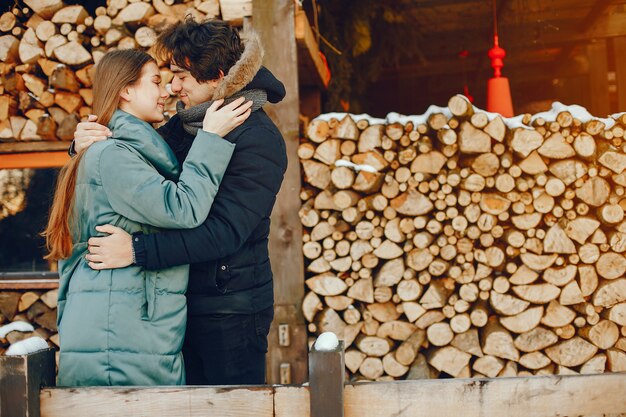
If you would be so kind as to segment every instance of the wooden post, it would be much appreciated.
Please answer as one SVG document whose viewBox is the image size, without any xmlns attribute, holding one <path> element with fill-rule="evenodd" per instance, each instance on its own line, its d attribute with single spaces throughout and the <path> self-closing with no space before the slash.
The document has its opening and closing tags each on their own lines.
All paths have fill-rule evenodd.
<svg viewBox="0 0 626 417">
<path fill-rule="evenodd" d="M 337 348 L 331 351 L 317 351 L 313 345 L 309 357 L 309 367 L 310 417 L 344 417 L 344 380 L 345 376 L 344 347 L 343 341 L 339 341 Z"/>
<path fill-rule="evenodd" d="M 608 87 L 608 60 L 606 40 L 599 40 L 588 45 L 587 50 L 589 61 L 591 63 L 589 72 L 590 112 L 599 117 L 606 117 L 610 112 L 610 103 Z"/>
<path fill-rule="evenodd" d="M 617 97 L 618 111 L 624 111 L 626 108 L 626 37 L 624 36 L 613 38 L 613 42 L 615 59 L 615 63 L 617 86 Z"/>
<path fill-rule="evenodd" d="M 45 386 L 55 386 L 55 357 L 54 350 L 49 349 L 38 353 L 22 356 L 0 356 L 0 417 L 40 417 L 40 387 Z"/>
<path fill-rule="evenodd" d="M 299 197 L 301 182 L 297 152 L 298 144 L 298 119 L 299 111 L 297 55 L 294 28 L 294 2 L 290 0 L 253 0 L 253 10 L 252 25 L 259 35 L 265 50 L 264 64 L 280 80 L 284 83 L 287 93 L 285 98 L 280 104 L 266 106 L 266 111 L 279 128 L 285 140 L 289 162 L 284 181 L 273 211 L 270 238 L 270 254 L 274 275 L 275 317 L 270 331 L 267 373 L 269 383 L 303 383 L 306 379 L 306 338 L 306 327 L 301 310 L 301 305 L 304 295 L 304 268 L 301 247 L 302 228 L 298 214 L 301 204 Z M 283 330 L 289 333 L 289 339 L 281 338 L 278 330 L 281 325 Z"/>
</svg>

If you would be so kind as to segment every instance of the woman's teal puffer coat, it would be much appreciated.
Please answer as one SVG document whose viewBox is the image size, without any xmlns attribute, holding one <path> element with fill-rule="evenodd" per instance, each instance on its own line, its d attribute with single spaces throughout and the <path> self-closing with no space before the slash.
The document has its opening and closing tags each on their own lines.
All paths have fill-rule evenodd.
<svg viewBox="0 0 626 417">
<path fill-rule="evenodd" d="M 181 351 L 186 323 L 186 291 L 188 279 L 188 265 L 153 271 L 134 266 L 109 270 L 91 270 L 86 261 L 88 238 L 98 235 L 96 225 L 112 224 L 132 233 L 140 231 L 149 233 L 161 228 L 192 228 L 201 224 L 207 216 L 235 146 L 216 135 L 199 131 L 181 171 L 173 153 L 156 131 L 147 123 L 118 109 L 108 124 L 113 134 L 111 139 L 92 145 L 83 156 L 78 172 L 73 215 L 70 221 L 75 236 L 71 258 L 59 262 L 60 285 L 57 321 L 60 335 L 60 358 L 58 380 L 59 386 L 112 385 L 179 385 L 185 383 L 184 366 Z"/>
</svg>

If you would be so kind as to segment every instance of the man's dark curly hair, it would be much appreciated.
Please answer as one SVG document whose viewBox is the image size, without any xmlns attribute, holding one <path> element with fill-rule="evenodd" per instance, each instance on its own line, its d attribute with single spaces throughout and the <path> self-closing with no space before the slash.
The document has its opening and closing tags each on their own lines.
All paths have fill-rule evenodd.
<svg viewBox="0 0 626 417">
<path fill-rule="evenodd" d="M 156 46 L 156 52 L 159 58 L 176 65 L 189 71 L 194 78 L 201 82 L 218 79 L 220 75 L 220 69 L 225 76 L 231 67 L 237 62 L 243 51 L 243 46 L 238 32 L 226 22 L 216 20 L 197 22 L 190 17 L 183 21 L 169 27 L 159 35 Z"/>
</svg>

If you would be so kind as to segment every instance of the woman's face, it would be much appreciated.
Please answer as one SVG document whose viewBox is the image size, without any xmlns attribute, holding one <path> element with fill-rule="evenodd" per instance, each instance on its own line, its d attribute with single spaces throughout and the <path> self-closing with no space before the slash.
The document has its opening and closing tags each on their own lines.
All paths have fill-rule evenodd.
<svg viewBox="0 0 626 417">
<path fill-rule="evenodd" d="M 161 76 L 158 66 L 153 62 L 149 62 L 143 67 L 140 79 L 134 84 L 123 89 L 121 93 L 120 109 L 150 123 L 157 123 L 163 121 L 164 118 L 163 113 L 165 101 L 169 95 L 163 86 L 161 86 Z"/>
</svg>

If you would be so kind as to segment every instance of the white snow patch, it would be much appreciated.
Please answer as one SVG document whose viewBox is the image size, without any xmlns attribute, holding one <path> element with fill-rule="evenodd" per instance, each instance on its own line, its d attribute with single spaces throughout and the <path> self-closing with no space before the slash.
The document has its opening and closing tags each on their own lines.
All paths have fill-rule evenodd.
<svg viewBox="0 0 626 417">
<path fill-rule="evenodd" d="M 337 336 L 332 332 L 323 332 L 317 339 L 314 345 L 315 350 L 320 351 L 333 351 L 338 347 L 339 343 Z"/>
<path fill-rule="evenodd" d="M 9 333 L 13 331 L 28 332 L 34 331 L 34 327 L 30 323 L 22 321 L 16 321 L 0 327 L 0 338 L 5 338 Z"/>
<path fill-rule="evenodd" d="M 355 122 L 362 120 L 367 120 L 370 125 L 381 124 L 386 124 L 387 122 L 385 119 L 375 118 L 367 114 L 363 114 L 357 115 L 349 113 L 342 113 L 335 112 L 331 113 L 328 113 L 317 116 L 314 120 L 320 120 L 329 121 L 334 118 L 340 121 L 348 114 Z"/>
<path fill-rule="evenodd" d="M 358 172 L 360 171 L 364 171 L 374 173 L 378 172 L 376 168 L 375 168 L 370 165 L 358 165 L 346 160 L 340 159 L 335 162 L 335 166 L 338 167 L 346 167 L 351 168 Z"/>
<path fill-rule="evenodd" d="M 10 346 L 5 353 L 6 356 L 20 356 L 25 355 L 43 350 L 49 349 L 48 343 L 41 337 L 35 336 L 15 343 Z"/>
<path fill-rule="evenodd" d="M 388 113 L 385 119 L 374 118 L 366 114 L 356 115 L 348 113 L 330 113 L 322 114 L 314 119 L 328 121 L 333 118 L 341 121 L 347 114 L 356 122 L 363 119 L 367 119 L 371 125 L 376 124 L 387 124 L 396 123 L 406 124 L 411 121 L 414 126 L 427 123 L 428 117 L 434 113 L 443 113 L 449 120 L 452 116 L 448 107 L 442 107 L 431 104 L 423 115 L 403 115 L 393 112 Z M 553 102 L 551 110 L 533 115 L 530 122 L 534 122 L 538 118 L 542 118 L 548 122 L 554 122 L 558 114 L 563 111 L 567 111 L 571 113 L 573 117 L 585 123 L 591 120 L 597 120 L 605 124 L 605 129 L 611 129 L 617 121 L 614 121 L 626 112 L 618 113 L 614 114 L 607 118 L 600 118 L 592 116 L 585 108 L 579 105 L 565 105 L 559 102 Z M 504 117 L 499 114 L 486 111 L 475 106 L 473 106 L 475 112 L 480 112 L 486 114 L 490 122 L 497 117 L 501 117 L 503 121 L 510 131 L 518 128 L 533 129 L 533 127 L 526 125 L 522 122 L 524 114 L 508 118 Z M 457 96 L 467 99 L 464 95 L 458 94 Z"/>
</svg>

